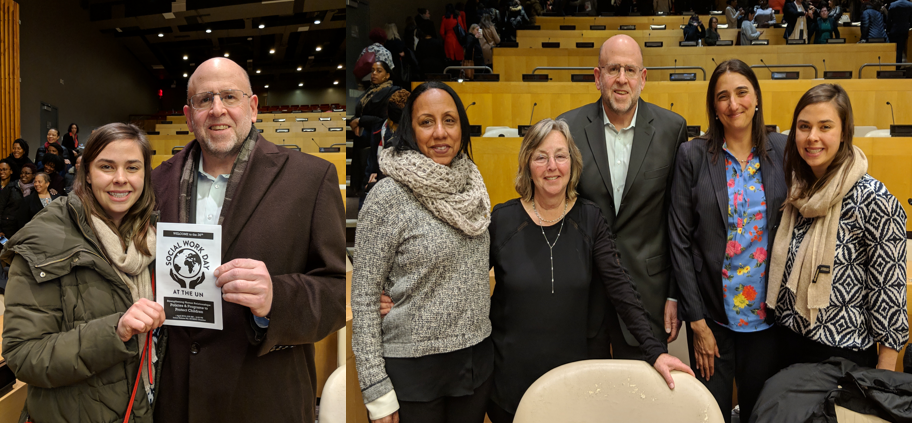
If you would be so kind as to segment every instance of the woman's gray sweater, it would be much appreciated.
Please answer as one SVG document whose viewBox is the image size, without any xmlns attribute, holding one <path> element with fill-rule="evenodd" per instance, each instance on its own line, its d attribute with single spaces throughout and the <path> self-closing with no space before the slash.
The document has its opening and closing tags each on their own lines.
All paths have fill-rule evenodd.
<svg viewBox="0 0 912 423">
<path fill-rule="evenodd" d="M 487 231 L 478 236 L 471 237 L 437 218 L 418 201 L 408 188 L 391 178 L 380 180 L 372 190 L 359 214 L 355 246 L 351 304 L 353 315 L 352 346 L 356 359 L 359 381 L 366 404 L 395 389 L 386 373 L 384 357 L 417 357 L 460 350 L 477 344 L 490 335 L 489 235 Z M 384 319 L 380 318 L 379 305 L 382 290 L 391 297 L 395 305 Z"/>
</svg>

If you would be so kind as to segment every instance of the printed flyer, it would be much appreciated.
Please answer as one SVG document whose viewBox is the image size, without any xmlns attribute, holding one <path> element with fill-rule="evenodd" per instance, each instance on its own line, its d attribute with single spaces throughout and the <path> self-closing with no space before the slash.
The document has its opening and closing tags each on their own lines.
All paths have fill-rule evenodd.
<svg viewBox="0 0 912 423">
<path fill-rule="evenodd" d="M 217 287 L 213 272 L 221 263 L 221 227 L 217 225 L 166 223 L 157 224 L 156 279 L 156 301 L 163 306 L 166 316 L 166 325 L 223 330 L 223 323 L 221 289 Z"/>
</svg>

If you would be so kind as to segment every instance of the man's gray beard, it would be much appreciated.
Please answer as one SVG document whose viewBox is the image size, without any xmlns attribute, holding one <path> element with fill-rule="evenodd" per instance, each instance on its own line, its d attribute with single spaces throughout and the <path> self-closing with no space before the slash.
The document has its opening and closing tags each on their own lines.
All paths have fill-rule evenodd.
<svg viewBox="0 0 912 423">
<path fill-rule="evenodd" d="M 235 139 L 231 148 L 227 151 L 215 150 L 204 127 L 196 137 L 199 142 L 201 147 L 208 157 L 210 156 L 216 159 L 223 159 L 237 155 L 240 151 L 251 130 L 249 129 L 242 135 L 239 133 L 240 129 L 239 126 L 235 132 Z"/>
<path fill-rule="evenodd" d="M 624 114 L 630 111 L 637 103 L 639 99 L 639 93 L 634 97 L 632 96 L 629 104 L 627 108 L 622 111 L 615 102 L 613 98 L 609 96 L 609 102 L 608 100 L 609 107 L 614 113 L 619 114 Z"/>
</svg>

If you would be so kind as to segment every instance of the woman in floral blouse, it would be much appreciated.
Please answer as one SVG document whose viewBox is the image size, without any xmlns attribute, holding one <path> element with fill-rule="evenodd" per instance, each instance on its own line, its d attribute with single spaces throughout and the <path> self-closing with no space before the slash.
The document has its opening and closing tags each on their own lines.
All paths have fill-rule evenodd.
<svg viewBox="0 0 912 423">
<path fill-rule="evenodd" d="M 708 85 L 706 104 L 710 125 L 705 136 L 681 145 L 677 156 L 669 216 L 673 266 L 680 291 L 679 310 L 687 324 L 691 363 L 699 373 L 698 377 L 714 396 L 727 422 L 731 417 L 733 380 L 737 380 L 741 420 L 747 421 L 765 381 L 781 368 L 777 353 L 780 330 L 774 327 L 765 307 L 769 252 L 779 219 L 781 205 L 787 193 L 782 166 L 785 136 L 775 133 L 767 134 L 762 114 L 762 97 L 758 81 L 750 67 L 739 59 L 722 62 L 715 70 Z"/>
<path fill-rule="evenodd" d="M 910 339 L 906 302 L 906 215 L 899 202 L 882 183 L 867 174 L 868 162 L 862 150 L 852 145 L 854 129 L 852 108 L 846 91 L 838 85 L 822 84 L 811 89 L 799 100 L 786 146 L 785 167 L 789 192 L 771 259 L 768 305 L 776 311 L 777 322 L 789 330 L 784 330 L 787 356 L 791 362 L 818 362 L 833 356 L 843 357 L 863 366 L 889 370 L 896 369 L 898 351 Z"/>
</svg>

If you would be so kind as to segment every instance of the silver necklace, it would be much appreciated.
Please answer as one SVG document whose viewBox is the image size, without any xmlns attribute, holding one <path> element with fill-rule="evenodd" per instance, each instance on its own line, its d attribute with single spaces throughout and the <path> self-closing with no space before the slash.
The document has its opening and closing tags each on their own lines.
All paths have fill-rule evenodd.
<svg viewBox="0 0 912 423">
<path fill-rule="evenodd" d="M 549 247 L 550 262 L 551 268 L 551 293 L 554 294 L 554 277 L 553 254 L 553 248 L 558 241 L 561 234 L 564 223 L 564 218 L 566 214 L 568 204 L 565 199 L 564 209 L 562 214 L 559 219 L 548 221 L 544 220 L 537 211 L 535 204 L 534 197 L 532 203 L 534 213 L 539 219 L 540 223 L 539 224 L 542 234 L 546 241 L 546 243 Z M 554 242 L 552 244 L 548 239 L 543 228 L 543 222 L 553 223 L 559 220 L 562 222 L 557 236 Z"/>
<path fill-rule="evenodd" d="M 565 204 L 563 213 L 559 218 L 552 220 L 546 220 L 542 218 L 542 217 L 537 210 L 534 197 L 533 196 L 532 203 L 533 211 L 540 221 L 546 223 L 554 223 L 559 221 L 564 218 L 564 217 L 568 203 L 567 202 L 565 198 L 564 202 Z"/>
</svg>

